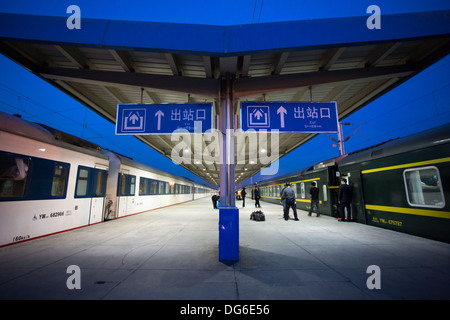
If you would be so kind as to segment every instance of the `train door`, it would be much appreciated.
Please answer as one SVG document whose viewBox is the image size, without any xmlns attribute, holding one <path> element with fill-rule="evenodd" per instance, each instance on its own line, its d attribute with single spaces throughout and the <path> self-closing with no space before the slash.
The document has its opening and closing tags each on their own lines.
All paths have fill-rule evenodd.
<svg viewBox="0 0 450 320">
<path fill-rule="evenodd" d="M 125 216 L 127 213 L 127 209 L 128 197 L 124 195 L 128 194 L 127 193 L 127 178 L 129 174 L 129 170 L 124 169 L 120 171 L 118 185 L 117 209 L 117 217 Z"/>
<path fill-rule="evenodd" d="M 342 183 L 342 179 L 345 179 L 348 185 L 353 186 L 352 184 L 351 173 L 349 172 L 340 172 L 339 181 L 339 186 L 334 190 L 336 191 L 335 196 L 336 196 L 335 200 L 336 205 L 336 209 L 335 213 L 337 218 L 342 218 L 341 215 L 341 208 L 339 203 L 338 198 L 339 189 Z M 350 205 L 352 214 L 352 218 L 353 220 L 355 215 L 355 211 L 353 208 L 353 200 Z M 347 216 L 346 209 L 345 210 L 345 216 Z"/>
<path fill-rule="evenodd" d="M 102 220 L 103 212 L 105 201 L 105 197 L 107 173 L 108 167 L 104 165 L 95 164 L 95 170 L 93 170 L 91 199 L 90 212 L 89 224 L 101 222 Z"/>
<path fill-rule="evenodd" d="M 364 201 L 363 196 L 362 182 L 362 178 L 359 171 L 350 170 L 352 171 L 347 173 L 342 174 L 341 178 L 345 178 L 347 180 L 347 184 L 351 186 L 353 191 L 352 196 L 351 208 L 353 221 L 361 222 L 362 223 L 366 223 L 366 217 Z"/>
</svg>

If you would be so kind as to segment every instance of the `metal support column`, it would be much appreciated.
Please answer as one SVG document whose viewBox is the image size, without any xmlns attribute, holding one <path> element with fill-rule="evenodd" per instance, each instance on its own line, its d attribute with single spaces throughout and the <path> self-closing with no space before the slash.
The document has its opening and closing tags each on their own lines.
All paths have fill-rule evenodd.
<svg viewBox="0 0 450 320">
<path fill-rule="evenodd" d="M 234 149 L 234 108 L 232 92 L 232 80 L 228 74 L 221 82 L 219 97 L 219 127 L 221 138 L 220 171 L 220 198 L 219 221 L 219 261 L 239 261 L 239 211 L 235 204 L 235 169 L 234 158 L 235 154 Z"/>
<path fill-rule="evenodd" d="M 339 141 L 340 155 L 344 155 L 345 154 L 344 141 L 343 135 L 342 124 L 341 122 L 338 122 L 338 131 Z"/>
</svg>

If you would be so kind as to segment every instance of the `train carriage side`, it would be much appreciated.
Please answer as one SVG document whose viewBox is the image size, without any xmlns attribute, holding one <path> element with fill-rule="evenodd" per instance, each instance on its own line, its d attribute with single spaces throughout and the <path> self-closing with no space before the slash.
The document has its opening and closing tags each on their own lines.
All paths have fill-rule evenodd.
<svg viewBox="0 0 450 320">
<path fill-rule="evenodd" d="M 377 148 L 367 150 L 361 154 L 350 155 L 341 162 L 339 166 L 341 174 L 350 174 L 350 180 L 354 185 L 354 194 L 356 198 L 352 208 L 356 214 L 360 223 L 364 220 L 367 224 L 446 242 L 450 241 L 450 125 L 446 125 L 387 143 Z"/>
<path fill-rule="evenodd" d="M 0 148 L 0 246 L 35 238 L 84 226 L 102 221 L 103 201 L 108 161 L 107 157 L 96 151 L 69 144 L 60 139 L 56 141 L 55 134 L 40 126 L 1 112 Z"/>
</svg>

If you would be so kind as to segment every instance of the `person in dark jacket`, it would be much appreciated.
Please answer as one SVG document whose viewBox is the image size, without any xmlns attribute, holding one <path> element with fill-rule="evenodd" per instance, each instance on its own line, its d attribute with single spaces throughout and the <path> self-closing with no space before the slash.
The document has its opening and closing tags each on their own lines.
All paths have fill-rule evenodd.
<svg viewBox="0 0 450 320">
<path fill-rule="evenodd" d="M 245 200 L 246 194 L 245 187 L 243 187 L 241 192 L 241 196 L 243 201 L 243 207 L 245 207 Z"/>
<path fill-rule="evenodd" d="M 314 207 L 316 207 L 316 213 L 318 218 L 320 216 L 319 201 L 319 190 L 316 186 L 316 183 L 312 181 L 311 186 L 312 186 L 310 190 L 310 197 L 311 201 L 310 208 L 308 215 L 311 216 L 312 212 Z"/>
<path fill-rule="evenodd" d="M 255 205 L 255 207 L 261 208 L 259 200 L 261 196 L 260 195 L 260 191 L 258 186 L 257 185 L 254 191 Z"/>
<path fill-rule="evenodd" d="M 349 221 L 349 223 L 352 219 L 351 211 L 352 191 L 353 191 L 351 186 L 347 185 L 347 181 L 345 178 L 341 178 L 341 185 L 339 189 L 338 196 L 338 200 L 339 208 L 341 219 L 340 221 Z M 345 219 L 345 208 L 347 208 L 347 219 Z"/>
<path fill-rule="evenodd" d="M 219 196 L 219 195 L 214 194 L 211 199 L 212 199 L 213 204 L 213 208 L 216 209 L 217 209 L 217 204 L 220 197 Z"/>
<path fill-rule="evenodd" d="M 292 207 L 294 215 L 294 220 L 297 221 L 299 220 L 297 216 L 296 205 L 296 200 L 295 191 L 292 189 L 290 184 L 288 183 L 282 193 L 282 201 L 285 200 L 284 213 L 284 218 L 286 221 L 289 220 L 289 208 L 291 208 Z"/>
</svg>

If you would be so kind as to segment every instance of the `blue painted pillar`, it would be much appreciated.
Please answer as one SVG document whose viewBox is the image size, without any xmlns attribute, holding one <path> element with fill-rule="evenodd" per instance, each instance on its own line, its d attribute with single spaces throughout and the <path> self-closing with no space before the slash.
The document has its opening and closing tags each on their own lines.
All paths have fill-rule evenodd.
<svg viewBox="0 0 450 320">
<path fill-rule="evenodd" d="M 219 96 L 220 96 L 219 115 L 219 121 L 218 125 L 221 136 L 220 171 L 220 196 L 219 223 L 219 261 L 239 261 L 239 211 L 235 204 L 235 167 L 234 160 L 235 156 L 234 145 L 234 106 L 232 94 L 232 80 L 228 73 L 221 81 Z"/>
<path fill-rule="evenodd" d="M 239 261 L 239 209 L 235 207 L 228 207 L 222 208 L 222 206 L 219 210 L 219 261 L 225 262 L 226 261 Z"/>
</svg>

